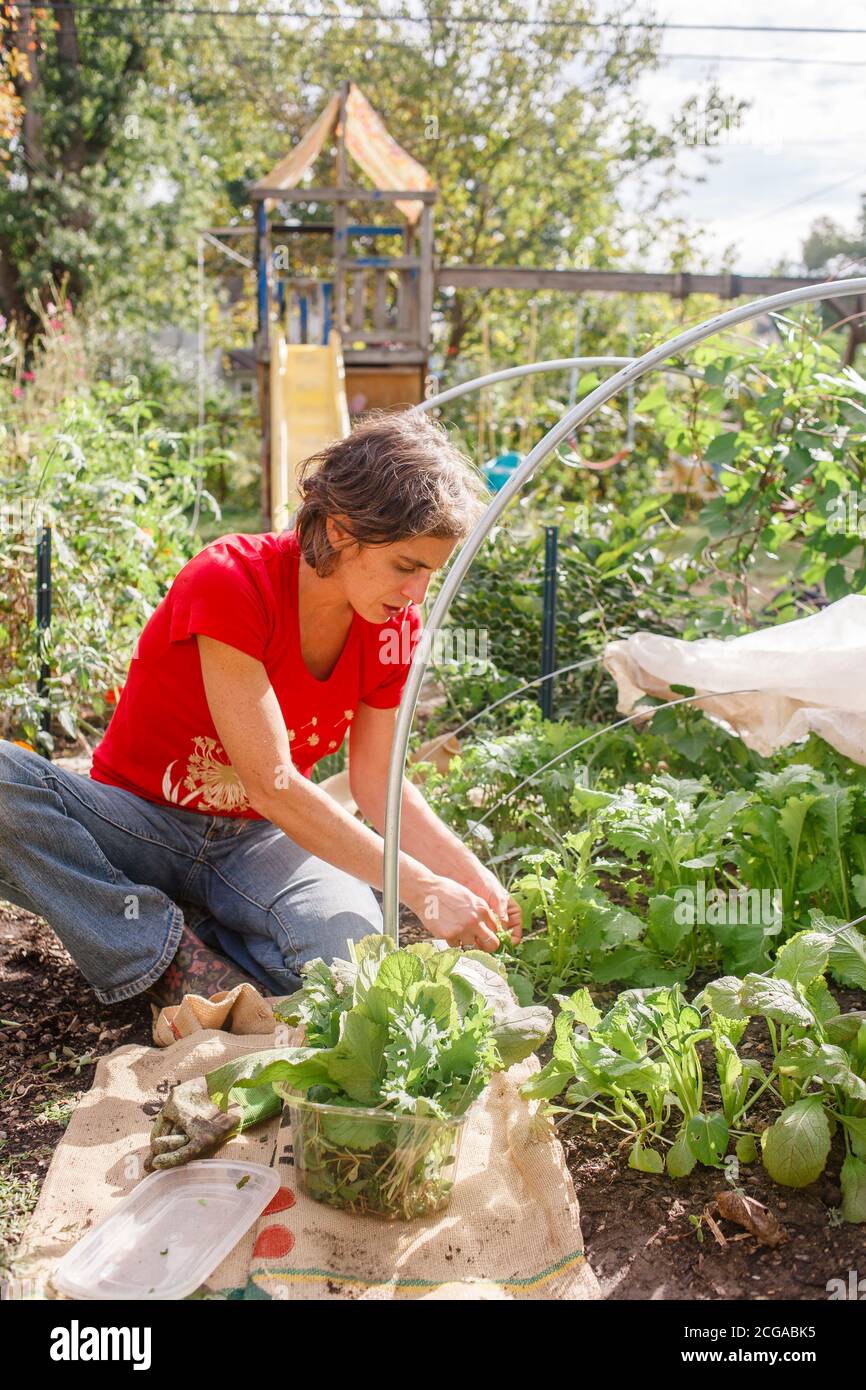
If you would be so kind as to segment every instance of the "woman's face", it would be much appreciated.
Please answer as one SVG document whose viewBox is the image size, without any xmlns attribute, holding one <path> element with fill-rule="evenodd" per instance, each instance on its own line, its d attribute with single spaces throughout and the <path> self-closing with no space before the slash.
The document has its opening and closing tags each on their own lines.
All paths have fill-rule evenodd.
<svg viewBox="0 0 866 1390">
<path fill-rule="evenodd" d="M 383 546 L 362 546 L 353 541 L 329 519 L 328 532 L 332 546 L 340 552 L 339 563 L 331 576 L 340 592 L 360 615 L 368 621 L 381 624 L 412 602 L 419 605 L 424 601 L 432 574 L 446 563 L 456 544 L 455 540 L 423 536 L 412 537 Z"/>
</svg>

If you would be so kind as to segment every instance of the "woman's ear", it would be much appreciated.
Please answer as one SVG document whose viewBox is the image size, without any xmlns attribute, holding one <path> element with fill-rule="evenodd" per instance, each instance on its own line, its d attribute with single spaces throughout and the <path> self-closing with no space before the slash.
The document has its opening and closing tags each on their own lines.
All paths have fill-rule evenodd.
<svg viewBox="0 0 866 1390">
<path fill-rule="evenodd" d="M 328 515 L 325 520 L 326 535 L 332 550 L 341 551 L 351 544 L 355 543 L 347 525 L 348 519 L 343 513 L 334 516 Z"/>
</svg>

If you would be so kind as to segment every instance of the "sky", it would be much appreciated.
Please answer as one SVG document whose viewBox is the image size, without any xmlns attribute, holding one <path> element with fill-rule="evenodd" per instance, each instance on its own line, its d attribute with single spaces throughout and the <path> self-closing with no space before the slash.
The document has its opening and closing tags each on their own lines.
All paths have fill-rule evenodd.
<svg viewBox="0 0 866 1390">
<path fill-rule="evenodd" d="M 720 162 L 707 166 L 704 151 L 697 147 L 684 155 L 683 168 L 706 173 L 706 183 L 691 186 L 672 208 L 703 233 L 702 244 L 711 259 L 735 244 L 734 269 L 743 274 L 769 273 L 784 259 L 793 270 L 801 264 L 801 245 L 816 217 L 827 215 L 853 231 L 859 222 L 860 193 L 866 193 L 866 35 L 836 35 L 666 31 L 662 43 L 663 65 L 640 81 L 639 93 L 659 123 L 666 127 L 688 98 L 703 93 L 714 79 L 726 97 L 751 102 L 739 128 L 723 129 L 712 151 Z M 840 27 L 866 28 L 866 0 L 833 0 L 832 4 L 818 5 L 812 0 L 786 0 L 786 4 L 749 0 L 657 0 L 653 10 L 661 22 Z M 744 55 L 758 62 L 723 61 L 721 55 Z M 715 57 L 674 59 L 674 54 L 719 55 Z M 770 55 L 804 62 L 766 62 Z"/>
</svg>

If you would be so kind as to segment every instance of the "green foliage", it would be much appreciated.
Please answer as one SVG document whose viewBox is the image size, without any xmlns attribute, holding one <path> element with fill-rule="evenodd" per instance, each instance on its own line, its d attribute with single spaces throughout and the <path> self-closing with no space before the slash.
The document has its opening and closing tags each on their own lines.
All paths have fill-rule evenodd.
<svg viewBox="0 0 866 1390">
<path fill-rule="evenodd" d="M 562 1009 L 557 1018 L 553 1058 L 538 1075 L 524 1084 L 523 1094 L 530 1098 L 549 1098 L 565 1092 L 565 1103 L 606 1122 L 633 1139 L 628 1163 L 644 1172 L 662 1172 L 665 1166 L 672 1177 L 686 1176 L 697 1163 L 718 1168 L 728 1147 L 729 1125 L 724 1113 L 705 1110 L 703 1075 L 698 1047 L 713 1035 L 697 1009 L 685 1001 L 678 986 L 663 989 L 625 991 L 603 1018 L 594 1010 L 585 989 L 560 1000 Z M 675 1139 L 666 1139 L 665 1130 L 675 1125 Z M 653 1145 L 668 1146 L 666 1159 Z"/>
<path fill-rule="evenodd" d="M 503 936 L 502 951 L 517 989 L 544 997 L 591 981 L 647 987 L 687 980 L 698 966 L 739 973 L 765 969 L 774 947 L 810 923 L 818 905 L 836 923 L 851 919 L 853 905 L 862 901 L 866 844 L 866 794 L 862 770 L 836 762 L 833 778 L 805 762 L 758 771 L 752 788 L 715 792 L 706 779 L 657 774 L 642 783 L 627 783 L 610 792 L 578 779 L 567 792 L 563 762 L 551 788 L 546 774 L 532 789 L 532 814 L 523 802 L 524 824 L 557 849 L 537 847 L 519 856 L 502 847 L 525 836 L 515 809 L 510 833 L 500 830 L 498 859 L 513 866 L 512 891 L 523 909 L 525 936 L 518 946 Z M 830 953 L 830 968 L 841 983 L 860 983 L 866 939 L 854 926 Z M 485 746 L 485 767 L 492 770 L 503 742 L 512 749 L 518 735 Z M 785 947 L 779 957 L 793 973 L 799 968 Z M 466 767 L 459 765 L 455 775 L 466 780 Z"/>
<path fill-rule="evenodd" d="M 69 272 L 75 297 L 84 292 L 114 317 L 175 321 L 189 312 L 190 280 L 195 273 L 195 232 L 206 225 L 253 222 L 246 189 L 296 143 L 326 100 L 348 76 L 358 79 L 397 140 L 430 170 L 440 194 L 436 249 L 444 263 L 470 259 L 481 264 L 551 265 L 559 261 L 607 267 L 622 254 L 627 230 L 640 248 L 683 237 L 683 224 L 661 212 L 655 195 L 647 204 L 645 229 L 620 194 L 630 171 L 654 168 L 660 188 L 671 191 L 683 181 L 676 168 L 684 138 L 655 124 L 636 101 L 637 83 L 654 61 L 660 38 L 647 30 L 621 30 L 612 59 L 601 31 L 572 25 L 565 0 L 544 0 L 537 17 L 559 21 L 527 30 L 521 5 L 499 0 L 495 26 L 472 24 L 473 5 L 430 0 L 409 16 L 308 14 L 301 26 L 290 24 L 275 0 L 220 22 L 195 13 L 170 12 L 156 0 L 140 0 L 132 7 L 68 6 L 62 43 L 50 12 L 38 22 L 45 50 L 33 56 L 35 79 L 24 94 L 30 116 L 8 162 L 15 179 L 0 191 L 0 241 L 16 297 L 39 285 L 48 270 Z M 455 350 L 477 341 L 482 294 L 453 293 L 443 301 L 449 346 Z M 332 146 L 323 153 L 318 180 L 333 183 Z M 523 313 L 511 305 L 506 316 L 508 337 L 520 332 Z M 582 67 L 580 84 L 567 77 L 576 62 Z M 562 301 L 554 311 L 564 320 L 571 312 Z"/>
<path fill-rule="evenodd" d="M 653 387 L 638 403 L 638 411 L 652 422 L 665 447 L 716 467 L 720 492 L 702 509 L 688 559 L 708 581 L 715 599 L 706 604 L 702 619 L 708 631 L 724 635 L 754 624 L 754 595 L 764 596 L 757 615 L 761 622 L 785 621 L 813 608 L 824 595 L 829 601 L 866 590 L 865 525 L 861 504 L 866 480 L 866 383 L 853 367 L 840 367 L 837 344 L 822 335 L 808 313 L 798 320 L 774 316 L 779 341 L 754 346 L 715 340 L 698 346 L 690 360 L 703 377 L 663 391 Z"/>
<path fill-rule="evenodd" d="M 105 718 L 114 691 L 123 681 L 136 638 L 179 569 L 201 546 L 189 520 L 191 511 L 218 508 L 202 485 L 202 476 L 213 461 L 194 430 L 171 427 L 161 406 L 132 380 L 124 388 L 80 378 L 76 392 L 56 363 L 58 343 L 52 343 L 37 365 L 36 380 L 8 412 L 9 427 L 0 426 L 0 679 L 3 736 L 19 737 L 48 750 L 53 741 L 40 727 L 44 703 L 36 694 L 41 660 L 49 666 L 48 701 L 62 732 L 72 739 L 81 728 L 99 733 L 91 721 Z M 52 624 L 38 647 L 35 626 L 36 544 L 40 520 L 52 524 Z M 9 392 L 9 377 L 0 377 L 0 393 Z M 71 314 L 63 322 L 73 331 Z"/>
<path fill-rule="evenodd" d="M 838 272 L 841 267 L 863 259 L 866 255 L 866 195 L 861 195 L 860 227 L 850 232 L 828 217 L 820 217 L 812 225 L 809 235 L 803 244 L 803 258 L 806 268 L 811 272 L 834 269 Z"/>
<path fill-rule="evenodd" d="M 773 769 L 774 763 L 750 752 L 740 740 L 713 726 L 696 710 L 681 706 L 674 710 L 661 708 L 639 728 L 637 722 L 616 727 L 541 718 L 536 695 L 532 691 L 504 703 L 488 717 L 493 727 L 509 731 L 490 735 L 479 720 L 470 741 L 452 758 L 445 773 L 426 763 L 418 764 L 426 798 L 449 825 L 487 851 L 494 862 L 513 863 L 522 852 L 536 852 L 557 843 L 574 822 L 570 802 L 576 783 L 602 791 L 660 771 L 682 777 L 707 776 L 715 786 L 728 790 L 752 786 L 758 770 Z M 809 748 L 835 777 L 841 762 L 817 739 Z M 481 683 L 482 676 L 466 677 L 465 690 L 470 680 Z M 481 703 L 476 686 L 472 702 Z"/>
<path fill-rule="evenodd" d="M 866 1153 L 866 1012 L 841 1012 L 824 979 L 827 966 L 848 942 L 853 928 L 839 930 L 823 922 L 793 937 L 779 952 L 768 974 L 724 977 L 710 982 L 690 1005 L 678 987 L 626 990 L 602 1017 L 585 989 L 560 999 L 552 1060 L 523 1086 L 523 1095 L 546 1101 L 562 1096 L 565 1103 L 553 1107 L 611 1125 L 631 1141 L 629 1165 L 642 1171 L 684 1178 L 698 1164 L 721 1167 L 732 1141 L 739 1162 L 754 1162 L 759 1148 L 749 1111 L 762 1096 L 776 1113 L 760 1130 L 760 1153 L 768 1175 L 784 1186 L 805 1187 L 820 1177 L 830 1156 L 833 1132 L 841 1131 L 845 1150 L 841 1173 L 844 1220 L 865 1221 L 864 1180 Z M 769 1067 L 737 1051 L 749 1019 L 763 1019 L 773 1056 Z M 706 1107 L 707 1041 L 711 1039 L 721 1110 Z M 866 960 L 857 979 L 866 985 Z"/>
<path fill-rule="evenodd" d="M 625 510 L 611 504 L 596 506 L 589 521 L 571 534 L 566 515 L 560 537 L 557 616 L 557 653 L 559 666 L 601 655 L 607 642 L 625 637 L 642 628 L 676 636 L 685 631 L 694 606 L 681 579 L 677 562 L 666 562 L 656 543 L 671 532 L 655 501 L 633 501 Z M 483 546 L 450 610 L 449 621 L 466 630 L 486 631 L 490 656 L 497 673 L 510 673 L 524 681 L 540 671 L 543 595 L 544 531 L 537 512 L 531 525 L 495 529 Z M 613 691 L 597 664 L 556 678 L 557 709 L 564 715 L 579 708 L 582 719 L 590 720 L 614 710 Z"/>
<path fill-rule="evenodd" d="M 481 1093 L 493 1073 L 530 1055 L 543 1042 L 552 1024 L 550 1013 L 541 1007 L 520 1008 L 492 962 L 480 953 L 438 949 L 428 942 L 397 950 L 388 938 L 373 935 L 351 946 L 351 961 L 313 961 L 305 967 L 303 992 L 282 1011 L 284 1020 L 305 1025 L 307 1046 L 273 1058 L 251 1076 L 222 1078 L 219 1089 L 223 1100 L 274 1089 L 293 1107 L 296 1157 L 310 1192 L 319 1200 L 356 1211 L 372 1211 L 405 1219 L 434 1211 L 448 1200 L 459 1129 L 455 1123 Z"/>
<path fill-rule="evenodd" d="M 792 938 L 778 954 L 770 975 L 722 979 L 707 986 L 698 1002 L 704 1002 L 716 1017 L 730 1021 L 759 1017 L 765 1019 L 774 1058 L 771 1074 L 775 1096 L 784 1108 L 760 1136 L 764 1166 L 774 1180 L 791 1187 L 807 1186 L 821 1174 L 829 1157 L 833 1129 L 842 1129 L 846 1157 L 842 1167 L 843 1213 L 847 1220 L 864 1221 L 861 1163 L 866 1153 L 866 1016 L 861 1012 L 840 1013 L 823 976 L 828 965 L 852 952 L 859 965 L 853 972 L 860 988 L 866 987 L 866 961 L 862 939 L 850 925 L 840 930 L 815 913 L 815 927 Z"/>
</svg>

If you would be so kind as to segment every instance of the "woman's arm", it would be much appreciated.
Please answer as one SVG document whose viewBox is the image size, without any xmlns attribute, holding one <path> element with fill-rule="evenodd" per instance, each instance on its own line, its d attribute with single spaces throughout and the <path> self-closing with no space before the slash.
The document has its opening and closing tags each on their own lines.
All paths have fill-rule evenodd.
<svg viewBox="0 0 866 1390">
<path fill-rule="evenodd" d="M 522 935 L 522 911 L 495 877 L 441 820 L 427 803 L 418 787 L 404 779 L 401 812 L 400 846 L 436 873 L 459 881 L 484 898 L 493 911 L 510 929 L 515 943 Z M 396 708 L 378 709 L 360 704 L 351 727 L 349 767 L 349 778 L 352 795 L 362 813 L 380 833 L 384 830 L 387 777 L 397 713 Z"/>
<path fill-rule="evenodd" d="M 383 887 L 383 839 L 342 809 L 328 794 L 297 772 L 293 764 L 284 720 L 264 665 L 247 654 L 214 639 L 199 635 L 197 639 L 207 703 L 221 744 L 242 783 L 251 807 L 309 852 L 377 888 Z M 487 901 L 469 888 L 434 871 L 407 853 L 400 854 L 400 899 L 423 920 L 431 933 L 454 944 L 475 945 L 494 951 L 498 944 L 496 919 Z M 438 913 L 433 918 L 427 910 L 433 901 Z"/>
</svg>

